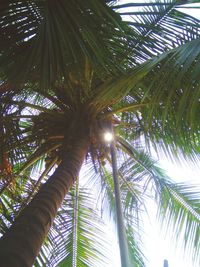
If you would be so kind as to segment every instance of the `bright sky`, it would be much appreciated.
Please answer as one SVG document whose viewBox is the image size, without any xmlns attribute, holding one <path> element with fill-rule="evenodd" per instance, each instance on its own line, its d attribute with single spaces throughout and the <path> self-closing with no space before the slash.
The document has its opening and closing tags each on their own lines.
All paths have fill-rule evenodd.
<svg viewBox="0 0 200 267">
<path fill-rule="evenodd" d="M 168 259 L 169 267 L 194 267 L 193 263 L 187 259 L 184 255 L 184 251 L 179 246 L 175 249 L 173 240 L 171 240 L 162 233 L 160 226 L 156 220 L 156 210 L 153 202 L 152 204 L 151 202 L 150 209 L 151 218 L 144 217 L 144 224 L 146 235 L 144 242 L 145 248 L 145 255 L 148 260 L 147 267 L 163 267 L 164 259 Z M 170 163 L 167 159 L 163 159 L 159 161 L 161 167 L 165 170 L 169 177 L 178 182 L 189 181 L 200 185 L 200 166 L 188 166 L 184 167 L 184 164 L 180 166 Z M 118 248 L 114 246 L 113 251 L 112 259 L 113 257 L 113 263 L 112 267 L 121 267 L 120 262 Z M 200 17 L 200 11 L 191 9 L 190 14 L 197 17 Z M 132 0 L 121 0 L 121 4 L 122 3 L 132 2 Z M 142 1 L 138 0 L 138 2 L 144 2 L 144 0 Z"/>
</svg>

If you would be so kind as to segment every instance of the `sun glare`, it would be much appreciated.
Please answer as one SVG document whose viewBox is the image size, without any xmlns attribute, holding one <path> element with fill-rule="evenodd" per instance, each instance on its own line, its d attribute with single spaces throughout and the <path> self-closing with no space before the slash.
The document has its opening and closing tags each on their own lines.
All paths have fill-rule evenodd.
<svg viewBox="0 0 200 267">
<path fill-rule="evenodd" d="M 107 142 L 111 142 L 113 139 L 113 134 L 109 132 L 105 132 L 104 135 L 104 140 Z"/>
</svg>

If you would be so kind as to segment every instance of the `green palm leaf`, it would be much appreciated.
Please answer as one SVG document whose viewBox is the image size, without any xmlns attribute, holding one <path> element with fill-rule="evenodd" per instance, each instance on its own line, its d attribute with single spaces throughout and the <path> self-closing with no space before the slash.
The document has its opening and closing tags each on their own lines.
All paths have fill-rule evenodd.
<svg viewBox="0 0 200 267">
<path fill-rule="evenodd" d="M 191 257 L 196 264 L 199 264 L 199 254 L 200 242 L 199 238 L 200 230 L 200 204 L 199 197 L 198 186 L 190 185 L 182 183 L 176 184 L 171 183 L 173 182 L 160 180 L 161 181 L 155 181 L 156 185 L 161 189 L 158 191 L 157 198 L 159 207 L 158 214 L 163 226 L 171 236 L 176 242 L 178 245 L 178 240 L 183 239 L 184 249 Z"/>
<path fill-rule="evenodd" d="M 115 222 L 114 190 L 110 166 L 111 161 L 109 145 L 105 144 L 102 137 L 105 130 L 116 129 L 119 167 L 118 171 L 129 251 L 132 264 L 138 267 L 146 266 L 142 250 L 140 221 L 149 199 L 154 197 L 157 201 L 159 214 L 163 219 L 163 223 L 179 241 L 183 235 L 185 248 L 198 264 L 199 245 L 199 198 L 197 189 L 189 185 L 173 183 L 158 166 L 146 151 L 163 152 L 172 158 L 198 160 L 200 148 L 199 132 L 200 64 L 199 20 L 181 12 L 183 5 L 200 1 L 180 1 L 170 0 L 141 3 L 136 2 L 121 5 L 113 1 L 94 0 L 84 1 L 70 1 L 61 0 L 54 3 L 50 1 L 3 1 L 0 7 L 0 34 L 2 41 L 0 45 L 0 102 L 0 183 L 0 235 L 5 233 L 19 214 L 47 183 L 50 175 L 55 169 L 63 166 L 64 155 L 73 152 L 71 147 L 77 133 L 87 126 L 88 151 L 85 151 L 87 174 L 84 178 L 88 181 L 87 190 L 81 186 L 74 187 L 66 197 L 48 236 L 45 241 L 35 266 L 100 266 L 107 263 L 107 243 L 104 237 L 104 225 L 101 219 L 109 216 Z M 120 15 L 131 16 L 126 22 L 121 19 Z M 93 195 L 87 191 L 92 186 Z M 75 145 L 79 147 L 80 137 Z"/>
<path fill-rule="evenodd" d="M 139 223 L 139 218 L 138 213 L 139 213 L 142 196 L 140 195 L 141 191 L 140 185 L 132 184 L 128 181 L 123 176 L 119 168 L 120 179 L 122 200 L 123 212 L 124 212 L 125 226 L 128 243 L 128 247 L 131 264 L 135 266 L 140 267 L 145 266 L 145 257 L 142 251 L 142 244 L 139 233 L 141 229 L 140 230 Z M 95 174 L 90 170 L 86 172 L 87 177 L 91 175 L 91 180 L 89 179 L 86 185 L 94 190 L 99 190 L 96 200 L 97 202 L 97 206 L 101 207 L 101 212 L 103 217 L 111 218 L 116 225 L 116 216 L 115 203 L 114 188 L 113 179 L 109 169 L 108 170 L 104 167 L 100 169 L 100 174 Z"/>
<path fill-rule="evenodd" d="M 43 250 L 50 248 L 49 243 L 52 244 L 52 251 L 49 251 L 49 256 L 45 263 L 48 266 L 94 266 L 100 266 L 108 263 L 108 240 L 105 231 L 105 226 L 94 207 L 93 202 L 94 201 L 89 192 L 83 188 L 79 187 L 78 196 L 74 188 L 66 198 L 62 208 L 59 212 L 57 218 L 49 235 L 49 240 Z"/>
<path fill-rule="evenodd" d="M 134 58 L 139 62 L 146 60 L 156 55 L 169 49 L 184 43 L 190 40 L 198 38 L 199 34 L 199 20 L 187 14 L 181 12 L 180 5 L 190 3 L 187 1 L 182 1 L 168 0 L 166 1 L 157 1 L 142 3 L 129 3 L 121 5 L 117 5 L 116 7 L 120 14 L 124 16 L 133 29 L 137 34 L 131 41 L 135 43 L 133 54 L 134 52 Z"/>
<path fill-rule="evenodd" d="M 169 235 L 171 233 L 173 238 L 180 242 L 182 236 L 184 240 L 184 248 L 198 265 L 199 242 L 200 210 L 200 202 L 199 198 L 198 187 L 186 184 L 180 184 L 172 182 L 162 169 L 158 167 L 156 163 L 143 151 L 137 150 L 126 142 L 120 139 L 123 146 L 131 157 L 124 164 L 121 171 L 125 171 L 124 176 L 125 174 L 128 180 L 137 181 L 143 184 L 143 188 L 147 195 L 148 196 L 156 197 L 158 208 L 159 219 L 163 222 L 161 223 Z M 152 191 L 154 192 L 152 196 Z"/>
<path fill-rule="evenodd" d="M 8 75 L 10 80 L 21 82 L 30 78 L 35 81 L 39 78 L 42 85 L 46 88 L 60 78 L 65 77 L 67 73 L 71 72 L 71 66 L 82 58 L 82 60 L 87 56 L 95 65 L 97 60 L 108 71 L 107 64 L 116 71 L 114 52 L 121 54 L 123 45 L 119 45 L 119 41 L 114 37 L 124 35 L 123 25 L 120 16 L 109 8 L 104 1 L 91 1 L 84 3 L 81 1 L 70 3 L 64 0 L 54 3 L 47 1 L 43 2 L 27 1 L 20 2 L 16 1 L 3 1 L 0 10 L 1 19 L 0 21 L 2 29 L 1 36 L 2 42 L 0 47 L 2 52 L 0 61 L 0 65 Z M 15 69 L 18 64 L 19 70 Z"/>
</svg>

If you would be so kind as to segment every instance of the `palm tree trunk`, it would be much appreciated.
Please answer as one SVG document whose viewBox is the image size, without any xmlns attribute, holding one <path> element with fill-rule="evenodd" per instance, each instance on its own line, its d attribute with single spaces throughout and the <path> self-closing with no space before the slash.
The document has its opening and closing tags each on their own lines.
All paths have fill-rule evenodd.
<svg viewBox="0 0 200 267">
<path fill-rule="evenodd" d="M 39 252 L 43 242 L 49 231 L 58 210 L 66 194 L 77 178 L 88 149 L 89 140 L 85 132 L 81 134 L 79 132 L 79 135 L 65 143 L 65 148 L 63 152 L 62 162 L 47 182 L 42 187 L 29 205 L 24 209 L 11 227 L 4 236 L 0 239 L 0 267 L 28 267 L 32 266 Z"/>
<path fill-rule="evenodd" d="M 167 260 L 164 260 L 164 267 L 169 267 L 168 262 Z"/>
<path fill-rule="evenodd" d="M 112 162 L 113 178 L 114 184 L 115 200 L 116 210 L 117 224 L 117 228 L 119 243 L 120 250 L 121 266 L 124 267 L 130 267 L 130 262 L 129 257 L 127 240 L 125 226 L 124 222 L 124 218 L 122 204 L 120 188 L 118 177 L 117 160 L 116 156 L 116 152 L 115 139 L 111 144 L 110 146 Z M 132 267 L 134 267 L 133 264 Z"/>
</svg>

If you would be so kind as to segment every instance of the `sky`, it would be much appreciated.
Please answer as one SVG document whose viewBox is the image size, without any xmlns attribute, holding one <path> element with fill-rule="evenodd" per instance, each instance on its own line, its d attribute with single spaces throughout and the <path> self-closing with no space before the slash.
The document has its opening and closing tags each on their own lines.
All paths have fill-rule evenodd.
<svg viewBox="0 0 200 267">
<path fill-rule="evenodd" d="M 168 259 L 169 267 L 194 267 L 192 262 L 184 256 L 184 252 L 181 246 L 175 247 L 173 240 L 166 236 L 162 233 L 161 228 L 159 224 L 156 219 L 156 211 L 155 204 L 152 202 L 149 206 L 149 211 L 150 217 L 144 217 L 144 225 L 145 237 L 143 241 L 145 248 L 144 252 L 147 259 L 148 260 L 147 267 L 163 267 L 164 259 Z M 185 165 L 184 163 L 180 165 L 176 165 L 175 163 L 169 162 L 169 160 L 163 157 L 159 162 L 161 167 L 165 170 L 168 176 L 177 182 L 187 181 L 190 183 L 198 184 L 200 187 L 200 166 L 195 166 L 191 164 Z M 121 267 L 119 256 L 119 252 L 116 243 L 115 245 L 113 241 L 113 249 L 112 255 L 113 263 L 112 267 Z M 191 15 L 200 18 L 200 12 L 197 8 L 196 10 L 192 9 L 190 12 Z M 132 2 L 132 0 L 122 0 L 119 2 L 123 3 Z M 114 234 L 113 235 L 113 239 L 115 239 Z M 145 1 L 138 1 L 139 2 L 143 2 Z"/>
</svg>

